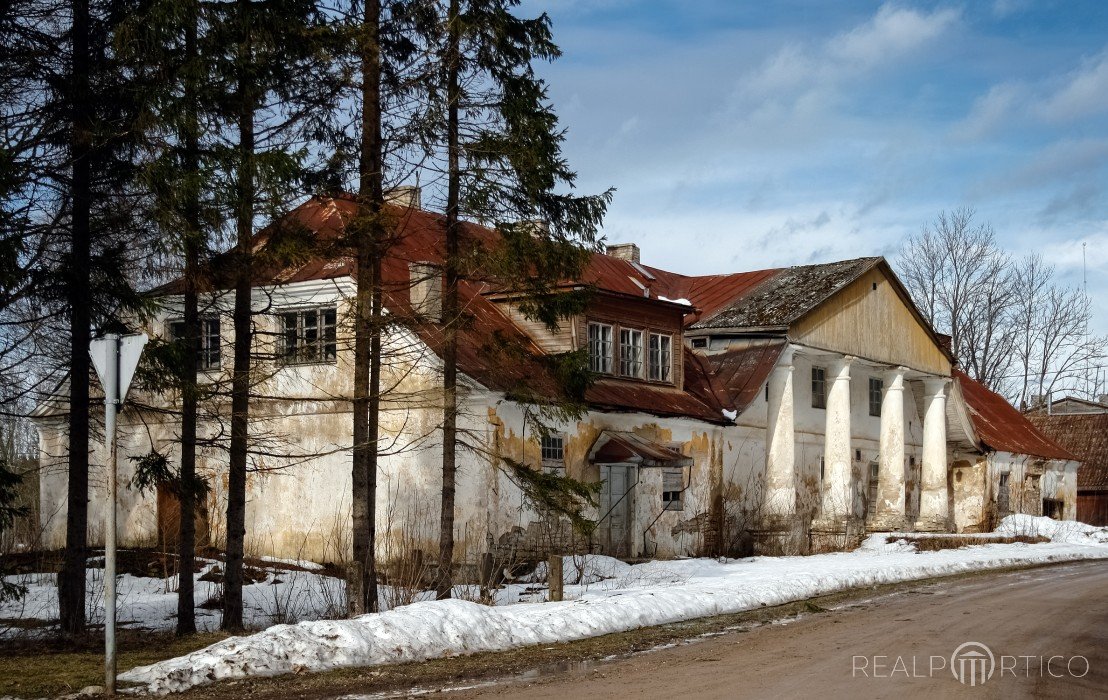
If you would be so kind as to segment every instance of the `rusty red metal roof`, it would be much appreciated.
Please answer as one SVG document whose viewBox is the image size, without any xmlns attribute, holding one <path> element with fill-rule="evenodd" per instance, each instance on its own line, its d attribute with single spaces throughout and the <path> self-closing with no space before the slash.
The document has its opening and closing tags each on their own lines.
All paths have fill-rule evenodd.
<svg viewBox="0 0 1108 700">
<path fill-rule="evenodd" d="M 628 462 L 650 467 L 671 466 L 688 466 L 692 464 L 692 459 L 678 451 L 630 432 L 604 430 L 598 437 L 589 453 L 591 462 L 605 464 Z"/>
<path fill-rule="evenodd" d="M 720 409 L 742 413 L 757 396 L 787 344 L 784 339 L 752 339 L 725 351 L 705 353 L 686 350 L 686 389 L 708 403 L 712 403 Z"/>
<path fill-rule="evenodd" d="M 974 429 L 979 439 L 988 447 L 994 450 L 1034 456 L 1046 459 L 1079 460 L 1074 454 L 1053 441 L 1041 432 L 1022 414 L 1003 398 L 959 370 L 954 370 L 953 374 L 964 396 Z"/>
<path fill-rule="evenodd" d="M 1108 413 L 1078 413 L 1049 415 L 1042 413 L 1029 414 L 1028 418 L 1041 432 L 1076 456 L 1082 463 L 1078 470 L 1077 487 L 1079 491 L 1091 491 L 1108 490 Z"/>
</svg>

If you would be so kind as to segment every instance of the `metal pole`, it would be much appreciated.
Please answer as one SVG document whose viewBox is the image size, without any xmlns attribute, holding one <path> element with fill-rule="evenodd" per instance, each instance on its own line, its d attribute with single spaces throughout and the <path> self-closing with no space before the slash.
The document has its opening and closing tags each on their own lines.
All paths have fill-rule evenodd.
<svg viewBox="0 0 1108 700">
<path fill-rule="evenodd" d="M 108 521 L 105 538 L 105 566 L 104 570 L 105 600 L 105 694 L 114 697 L 116 688 L 116 558 L 117 536 L 117 496 L 116 421 L 119 404 L 119 378 L 120 336 L 116 334 L 106 334 L 106 351 L 107 355 L 106 370 L 103 386 L 105 397 L 105 440 L 108 451 Z"/>
</svg>

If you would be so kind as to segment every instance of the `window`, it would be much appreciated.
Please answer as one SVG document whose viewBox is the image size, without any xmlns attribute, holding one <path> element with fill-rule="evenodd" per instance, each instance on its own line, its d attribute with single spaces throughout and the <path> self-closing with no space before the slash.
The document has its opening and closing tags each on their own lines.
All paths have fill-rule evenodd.
<svg viewBox="0 0 1108 700">
<path fill-rule="evenodd" d="M 811 373 L 812 381 L 812 408 L 826 409 L 826 385 L 825 368 L 821 367 L 812 367 Z"/>
<path fill-rule="evenodd" d="M 868 475 L 866 513 L 867 515 L 875 509 L 877 501 L 879 478 L 879 463 L 875 461 L 869 463 Z"/>
<path fill-rule="evenodd" d="M 683 467 L 662 467 L 662 501 L 664 510 L 673 510 L 678 511 L 683 510 L 683 493 L 685 488 Z"/>
<path fill-rule="evenodd" d="M 219 370 L 221 363 L 220 319 L 214 317 L 200 318 L 200 343 L 198 359 L 198 369 L 203 370 Z M 169 327 L 171 337 L 174 341 L 185 340 L 185 324 L 183 320 L 171 322 Z"/>
<path fill-rule="evenodd" d="M 620 374 L 624 376 L 641 378 L 643 374 L 643 331 L 630 329 L 620 329 Z"/>
<path fill-rule="evenodd" d="M 821 454 L 819 459 L 819 463 L 820 477 L 821 483 L 825 478 L 825 457 Z"/>
<path fill-rule="evenodd" d="M 612 374 L 612 325 L 597 323 L 590 323 L 588 327 L 588 334 L 590 365 L 590 371 L 607 374 Z"/>
<path fill-rule="evenodd" d="M 708 338 L 702 337 L 693 338 L 691 342 L 693 348 L 699 349 L 703 349 L 708 347 Z"/>
<path fill-rule="evenodd" d="M 869 416 L 880 416 L 884 389 L 883 380 L 871 377 L 869 380 Z"/>
<path fill-rule="evenodd" d="M 544 466 L 562 468 L 564 467 L 564 438 L 560 435 L 546 435 L 541 438 L 541 458 Z"/>
<path fill-rule="evenodd" d="M 337 354 L 336 331 L 336 309 L 332 307 L 281 312 L 279 316 L 279 328 L 278 361 L 283 364 L 297 364 L 331 362 L 335 359 Z"/>
<path fill-rule="evenodd" d="M 668 335 L 651 333 L 649 341 L 649 379 L 656 381 L 670 382 L 672 370 L 672 337 Z"/>
</svg>

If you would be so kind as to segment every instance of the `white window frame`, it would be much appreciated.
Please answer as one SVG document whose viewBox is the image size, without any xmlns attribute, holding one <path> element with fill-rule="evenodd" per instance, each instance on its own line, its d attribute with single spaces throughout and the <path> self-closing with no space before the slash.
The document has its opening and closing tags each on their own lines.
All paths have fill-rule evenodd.
<svg viewBox="0 0 1108 700">
<path fill-rule="evenodd" d="M 199 319 L 200 331 L 200 346 L 198 350 L 197 364 L 199 371 L 216 371 L 221 369 L 222 352 L 221 325 L 219 315 L 201 315 Z M 183 340 L 183 327 L 178 333 L 178 328 L 184 325 L 184 319 L 175 319 L 168 322 L 169 337 L 173 340 Z"/>
<path fill-rule="evenodd" d="M 540 437 L 540 452 L 542 465 L 547 468 L 553 468 L 564 469 L 565 465 L 565 436 L 560 433 L 551 433 L 551 434 Z M 554 440 L 558 443 L 556 445 L 548 443 L 553 443 Z"/>
<path fill-rule="evenodd" d="M 644 370 L 644 355 L 643 338 L 644 334 L 642 330 L 631 328 L 620 328 L 620 375 L 625 377 L 638 378 L 643 378 Z"/>
<path fill-rule="evenodd" d="M 672 366 L 673 362 L 672 347 L 672 334 L 650 333 L 648 350 L 649 360 L 649 380 L 672 383 Z"/>
<path fill-rule="evenodd" d="M 590 371 L 602 374 L 612 374 L 613 366 L 613 325 L 590 321 L 588 325 L 588 346 Z"/>
<path fill-rule="evenodd" d="M 281 310 L 276 313 L 277 331 L 277 361 L 279 365 L 333 364 L 337 358 L 337 306 L 320 306 L 305 308 L 292 308 Z M 287 323 L 291 316 L 295 316 L 295 328 L 290 335 Z M 310 325 L 306 322 L 314 315 L 314 325 Z M 314 339 L 309 339 L 309 334 L 314 332 Z M 292 348 L 290 353 L 290 338 L 292 342 Z M 331 315 L 331 320 L 327 319 L 327 314 Z"/>
</svg>

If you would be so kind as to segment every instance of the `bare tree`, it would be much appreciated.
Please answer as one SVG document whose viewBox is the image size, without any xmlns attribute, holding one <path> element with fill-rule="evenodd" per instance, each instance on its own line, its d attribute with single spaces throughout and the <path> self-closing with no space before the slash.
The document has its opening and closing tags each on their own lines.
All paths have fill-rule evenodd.
<svg viewBox="0 0 1108 700">
<path fill-rule="evenodd" d="M 995 232 L 988 223 L 974 224 L 974 210 L 965 207 L 949 213 L 945 212 L 907 241 L 896 262 L 903 281 L 920 309 L 937 330 L 951 334 L 953 350 L 962 368 L 972 377 L 1024 407 L 1034 403 L 1034 399 L 1061 390 L 1086 395 L 1096 392 L 1088 374 L 1090 367 L 1098 366 L 1108 351 L 1108 338 L 1087 335 L 1092 303 L 1080 289 L 1059 285 L 1054 268 L 1045 264 L 1039 255 L 1031 255 L 1017 262 L 997 245 Z"/>
<path fill-rule="evenodd" d="M 905 285 L 934 328 L 950 334 L 952 348 L 967 373 L 991 388 L 1000 389 L 1009 368 L 1013 340 L 1010 316 L 1015 300 L 1014 289 L 1016 285 L 1010 256 L 998 247 L 994 231 L 990 224 L 974 224 L 975 211 L 971 208 L 963 208 L 950 212 L 941 212 L 933 222 L 908 240 L 899 257 L 898 264 Z"/>
</svg>

